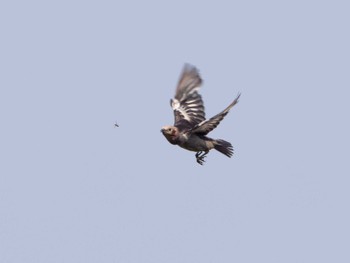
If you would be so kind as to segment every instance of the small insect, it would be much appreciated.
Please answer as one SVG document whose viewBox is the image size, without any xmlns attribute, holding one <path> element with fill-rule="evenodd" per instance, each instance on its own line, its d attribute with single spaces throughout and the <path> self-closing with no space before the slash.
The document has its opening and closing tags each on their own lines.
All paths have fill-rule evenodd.
<svg viewBox="0 0 350 263">
<path fill-rule="evenodd" d="M 115 127 L 119 127 L 119 126 L 116 122 L 114 125 Z"/>
</svg>

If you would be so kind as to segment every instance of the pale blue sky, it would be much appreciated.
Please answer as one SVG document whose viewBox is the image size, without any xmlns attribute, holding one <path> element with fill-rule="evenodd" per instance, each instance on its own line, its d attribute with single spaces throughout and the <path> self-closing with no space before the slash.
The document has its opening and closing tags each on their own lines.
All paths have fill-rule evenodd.
<svg viewBox="0 0 350 263">
<path fill-rule="evenodd" d="M 349 126 L 350 68 L 349 3 L 345 1 L 175 1 L 74 1 L 3 1 L 0 5 L 1 46 L 0 53 L 0 114 L 1 118 L 0 179 L 0 263 L 110 262 L 131 263 L 191 263 L 238 262 L 243 263 L 350 262 L 349 167 L 350 130 Z M 236 151 L 232 159 L 214 151 L 209 154 L 203 167 L 197 164 L 193 153 L 169 144 L 159 131 L 162 126 L 173 123 L 173 115 L 169 104 L 184 62 L 194 64 L 200 71 L 204 81 L 202 93 L 208 118 L 221 111 L 241 92 L 240 102 L 210 136 L 231 141 Z M 120 128 L 112 127 L 116 120 Z"/>
</svg>

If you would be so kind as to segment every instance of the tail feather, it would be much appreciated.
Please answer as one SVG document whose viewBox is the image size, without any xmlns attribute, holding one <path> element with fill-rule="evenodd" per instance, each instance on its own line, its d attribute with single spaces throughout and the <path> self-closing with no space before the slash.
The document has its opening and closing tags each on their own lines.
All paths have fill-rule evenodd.
<svg viewBox="0 0 350 263">
<path fill-rule="evenodd" d="M 218 139 L 219 140 L 215 140 L 215 144 L 214 148 L 218 151 L 227 156 L 230 157 L 233 155 L 233 146 L 228 142 L 224 140 Z"/>
</svg>

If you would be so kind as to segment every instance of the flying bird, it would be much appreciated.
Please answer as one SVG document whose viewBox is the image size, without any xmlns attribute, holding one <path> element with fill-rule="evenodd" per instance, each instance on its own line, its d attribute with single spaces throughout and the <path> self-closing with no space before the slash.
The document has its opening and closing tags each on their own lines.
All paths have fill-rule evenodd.
<svg viewBox="0 0 350 263">
<path fill-rule="evenodd" d="M 218 114 L 209 119 L 205 118 L 204 104 L 201 96 L 198 92 L 202 84 L 202 80 L 197 69 L 193 65 L 185 64 L 177 86 L 174 98 L 170 100 L 170 104 L 174 112 L 175 121 L 173 126 L 166 126 L 162 127 L 161 131 L 165 137 L 171 144 L 179 146 L 190 151 L 194 151 L 197 163 L 203 166 L 204 159 L 210 150 L 214 149 L 229 157 L 233 156 L 233 148 L 230 142 L 220 139 L 214 139 L 207 137 L 207 134 L 217 127 L 230 110 L 239 101 L 240 93 L 236 98 L 228 107 Z"/>
</svg>

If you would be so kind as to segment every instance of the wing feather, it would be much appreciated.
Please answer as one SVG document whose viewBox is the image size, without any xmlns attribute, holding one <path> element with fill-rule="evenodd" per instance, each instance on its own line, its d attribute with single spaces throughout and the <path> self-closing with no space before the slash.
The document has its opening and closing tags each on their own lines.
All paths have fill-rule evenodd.
<svg viewBox="0 0 350 263">
<path fill-rule="evenodd" d="M 216 128 L 219 124 L 224 118 L 228 113 L 231 108 L 236 104 L 238 103 L 238 100 L 240 96 L 240 94 L 238 94 L 238 95 L 234 101 L 224 110 L 218 114 L 207 120 L 205 120 L 199 123 L 192 128 L 191 132 L 194 133 L 204 135 L 208 134 L 211 131 Z"/>
<path fill-rule="evenodd" d="M 175 122 L 174 126 L 178 127 L 180 130 L 193 128 L 196 125 L 205 120 L 204 104 L 201 96 L 198 92 L 202 84 L 202 80 L 197 69 L 195 67 L 188 64 L 185 64 L 177 86 L 175 94 L 174 99 L 171 100 L 171 106 L 174 112 Z"/>
</svg>

